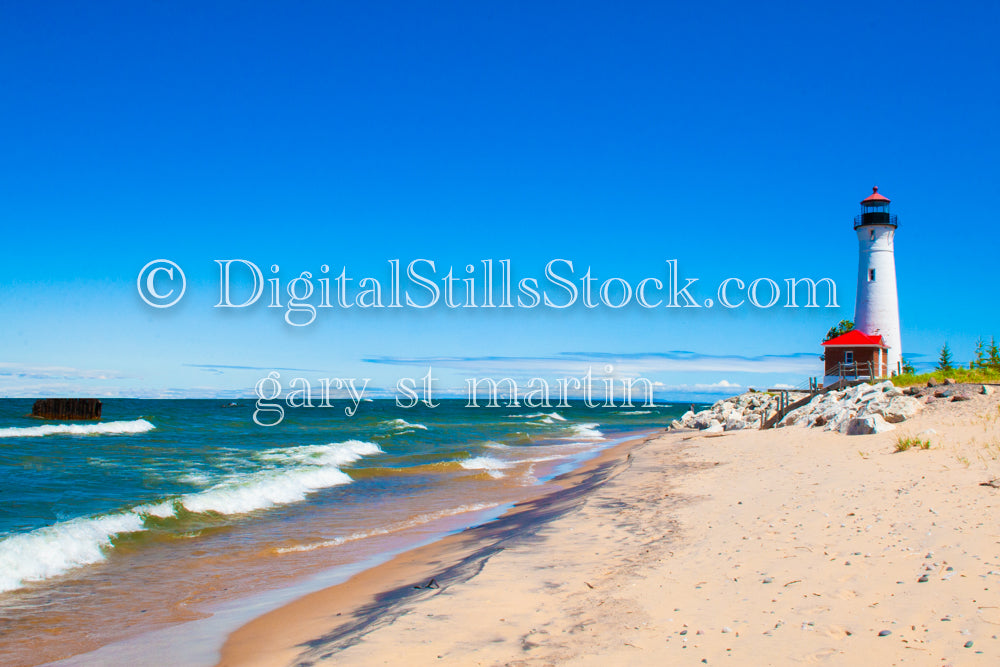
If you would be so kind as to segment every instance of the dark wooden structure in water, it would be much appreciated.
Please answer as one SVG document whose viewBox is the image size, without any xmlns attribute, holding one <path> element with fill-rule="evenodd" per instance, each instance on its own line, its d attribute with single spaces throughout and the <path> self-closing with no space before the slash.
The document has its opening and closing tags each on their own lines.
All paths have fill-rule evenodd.
<svg viewBox="0 0 1000 667">
<path fill-rule="evenodd" d="M 32 409 L 31 417 L 42 419 L 57 420 L 97 420 L 101 419 L 102 405 L 101 400 L 90 398 L 52 398 L 48 399 L 40 399 L 35 402 Z"/>
</svg>

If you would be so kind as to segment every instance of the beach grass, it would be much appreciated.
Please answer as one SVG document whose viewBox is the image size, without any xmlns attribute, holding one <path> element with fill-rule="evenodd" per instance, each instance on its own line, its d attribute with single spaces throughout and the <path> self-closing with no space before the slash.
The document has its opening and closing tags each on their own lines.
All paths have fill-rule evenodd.
<svg viewBox="0 0 1000 667">
<path fill-rule="evenodd" d="M 929 449 L 931 444 L 929 440 L 916 437 L 906 437 L 901 436 L 896 439 L 895 452 L 902 452 L 914 448 L 925 450 Z"/>
<path fill-rule="evenodd" d="M 973 369 L 961 368 L 955 368 L 945 371 L 936 370 L 930 373 L 916 374 L 905 374 L 894 376 L 891 380 L 896 387 L 905 387 L 925 384 L 932 379 L 938 383 L 942 383 L 947 377 L 961 383 L 981 383 L 985 384 L 1000 383 L 1000 369 L 990 368 L 977 368 Z"/>
</svg>

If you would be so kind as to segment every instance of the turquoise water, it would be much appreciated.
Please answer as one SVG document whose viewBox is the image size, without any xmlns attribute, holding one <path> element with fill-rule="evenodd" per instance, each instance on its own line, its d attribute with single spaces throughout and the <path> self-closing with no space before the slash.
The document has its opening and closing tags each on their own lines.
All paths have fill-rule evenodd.
<svg viewBox="0 0 1000 667">
<path fill-rule="evenodd" d="M 0 591 L 17 589 L 27 581 L 39 581 L 104 558 L 118 536 L 152 530 L 186 532 L 197 522 L 232 523 L 252 521 L 269 510 L 296 503 L 357 503 L 367 497 L 397 497 L 402 504 L 419 486 L 433 482 L 438 473 L 476 471 L 498 478 L 517 463 L 539 458 L 556 461 L 596 444 L 609 434 L 664 425 L 687 407 L 667 405 L 629 410 L 575 406 L 547 412 L 513 408 L 466 408 L 463 401 L 443 401 L 438 407 L 401 410 L 391 401 L 364 402 L 356 415 L 348 418 L 340 407 L 289 410 L 283 424 L 264 428 L 251 422 L 252 401 L 230 408 L 215 400 L 106 400 L 102 421 L 59 424 L 28 419 L 31 400 L 0 400 Z"/>
</svg>

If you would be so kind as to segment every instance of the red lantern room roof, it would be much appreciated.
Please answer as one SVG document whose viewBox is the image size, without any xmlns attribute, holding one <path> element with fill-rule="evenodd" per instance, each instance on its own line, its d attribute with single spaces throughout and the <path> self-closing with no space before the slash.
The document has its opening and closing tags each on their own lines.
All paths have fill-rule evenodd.
<svg viewBox="0 0 1000 667">
<path fill-rule="evenodd" d="M 878 193 L 878 186 L 873 186 L 873 193 L 859 203 L 863 205 L 877 205 L 891 202 L 890 199 Z"/>
</svg>

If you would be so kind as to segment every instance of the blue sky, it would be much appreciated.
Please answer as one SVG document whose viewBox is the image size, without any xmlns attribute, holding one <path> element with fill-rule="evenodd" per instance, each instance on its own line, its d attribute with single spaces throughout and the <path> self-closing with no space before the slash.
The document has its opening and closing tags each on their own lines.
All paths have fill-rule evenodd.
<svg viewBox="0 0 1000 667">
<path fill-rule="evenodd" d="M 977 335 L 1000 335 L 1000 318 L 994 305 L 998 198 L 998 52 L 994 43 L 1000 9 L 980 2 L 753 6 L 747 3 L 284 3 L 6 3 L 0 11 L 0 150 L 0 395 L 222 396 L 246 393 L 271 368 L 287 377 L 369 377 L 382 389 L 433 366 L 450 387 L 479 372 L 557 377 L 611 364 L 614 374 L 649 377 L 664 397 L 708 397 L 752 386 L 798 383 L 820 372 L 819 342 L 830 325 L 853 315 L 858 245 L 850 222 L 875 183 L 901 218 L 895 247 L 905 357 L 930 362 L 947 339 L 958 361 L 969 359 Z M 484 259 L 511 259 L 517 276 L 541 278 L 547 261 L 564 258 L 601 279 L 663 277 L 670 258 L 710 296 L 724 278 L 831 277 L 837 284 L 840 309 L 537 309 L 324 310 L 309 327 L 289 327 L 278 309 L 218 310 L 218 258 L 280 266 L 284 280 L 324 264 L 357 277 L 387 275 L 387 260 L 430 259 L 459 273 Z M 148 260 L 169 258 L 183 267 L 189 284 L 184 299 L 171 309 L 151 309 L 138 298 L 135 278 Z"/>
</svg>

